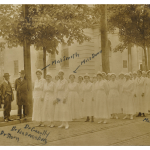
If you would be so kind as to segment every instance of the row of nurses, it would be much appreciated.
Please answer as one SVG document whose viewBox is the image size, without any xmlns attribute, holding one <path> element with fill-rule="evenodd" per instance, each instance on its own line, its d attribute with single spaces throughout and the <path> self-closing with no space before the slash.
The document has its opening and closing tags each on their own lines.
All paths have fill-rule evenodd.
<svg viewBox="0 0 150 150">
<path fill-rule="evenodd" d="M 33 109 L 33 118 L 32 116 L 33 121 L 37 121 L 41 123 L 37 126 L 43 126 L 43 121 L 51 121 L 51 127 L 55 126 L 54 125 L 54 121 L 60 121 L 63 123 L 58 127 L 65 127 L 66 129 L 70 128 L 68 122 L 74 119 L 78 119 L 80 118 L 87 117 L 85 122 L 89 122 L 91 116 L 91 121 L 94 122 L 94 117 L 100 119 L 99 123 L 104 122 L 102 123 L 107 123 L 107 118 L 114 118 L 118 119 L 118 114 L 121 113 L 125 114 L 125 117 L 122 119 L 126 119 L 129 115 L 131 120 L 136 112 L 138 112 L 143 114 L 147 112 L 147 100 L 149 95 L 148 88 L 150 83 L 148 79 L 144 79 L 141 76 L 141 71 L 137 71 L 138 77 L 131 81 L 131 75 L 127 73 L 124 79 L 122 76 L 118 81 L 116 78 L 116 74 L 113 73 L 109 74 L 109 80 L 105 80 L 106 74 L 104 73 L 98 72 L 96 76 L 93 77 L 93 83 L 90 82 L 90 76 L 86 73 L 84 77 L 80 76 L 78 78 L 79 83 L 75 83 L 75 75 L 70 73 L 69 77 L 70 81 L 69 83 L 64 77 L 64 72 L 61 70 L 59 71 L 57 79 L 58 79 L 56 83 L 53 82 L 51 74 L 48 73 L 45 80 L 41 78 L 42 73 L 41 70 L 37 70 L 36 73 L 38 79 L 35 81 L 33 98 L 34 102 Z M 144 96 L 145 88 L 147 86 L 145 95 Z M 121 76 L 122 74 L 118 75 Z"/>
<path fill-rule="evenodd" d="M 122 82 L 122 84 L 117 80 L 116 79 L 116 74 L 112 73 L 110 75 L 110 80 L 106 82 L 105 80 L 102 80 L 101 84 L 103 81 L 105 86 L 106 99 L 107 103 L 107 107 L 108 113 L 110 118 L 114 118 L 118 119 L 118 114 L 121 113 L 125 114 L 125 117 L 122 119 L 126 119 L 129 114 L 131 120 L 132 118 L 133 120 L 133 116 L 135 113 L 134 103 L 133 98 L 134 84 L 130 79 L 130 74 L 125 74 L 125 78 Z M 99 98 L 104 100 L 105 98 L 104 99 L 101 95 Z M 100 105 L 97 105 L 95 106 L 100 108 Z M 101 91 L 97 92 L 100 93 L 100 92 Z"/>
<path fill-rule="evenodd" d="M 33 106 L 33 113 L 32 120 L 40 122 L 38 126 L 44 126 L 43 122 L 47 121 L 51 122 L 50 127 L 54 127 L 54 121 L 60 121 L 62 122 L 59 128 L 64 127 L 68 130 L 69 126 L 68 122 L 73 120 L 74 119 L 79 119 L 84 116 L 93 116 L 93 106 L 91 110 L 91 103 L 92 89 L 92 83 L 90 83 L 88 79 L 85 83 L 83 90 L 81 90 L 82 93 L 80 94 L 80 90 L 79 85 L 78 83 L 74 82 L 75 77 L 74 73 L 69 75 L 70 82 L 68 84 L 68 82 L 64 77 L 64 73 L 61 69 L 58 74 L 59 75 L 59 79 L 56 84 L 52 81 L 52 77 L 50 73 L 49 72 L 46 76 L 46 80 L 42 79 L 41 77 L 42 73 L 41 70 L 37 70 L 36 74 L 38 79 L 35 81 L 33 99 L 34 99 Z M 79 95 L 82 97 L 83 109 L 81 107 L 81 100 L 79 97 Z M 82 113 L 81 108 L 83 111 Z M 86 75 L 85 78 L 86 80 Z"/>
<path fill-rule="evenodd" d="M 132 109 L 131 113 L 131 118 L 133 118 L 132 116 L 135 114 L 137 114 L 137 117 L 141 116 L 145 116 L 148 112 L 148 110 L 150 110 L 149 104 L 150 102 L 149 98 L 150 88 L 149 89 L 150 81 L 150 71 L 147 72 L 147 76 L 146 78 L 146 73 L 144 71 L 138 70 L 137 72 L 133 72 L 132 77 L 131 79 L 131 73 L 125 74 L 121 73 L 122 79 L 123 82 L 120 82 L 121 79 L 119 79 L 120 89 L 121 89 L 120 92 L 121 108 L 122 108 L 126 106 L 127 102 L 124 97 L 126 95 L 127 97 L 127 94 L 123 93 L 123 86 L 127 86 L 126 88 L 126 92 L 129 88 L 128 95 L 130 95 L 132 104 L 131 104 L 127 107 L 133 106 Z M 124 119 L 127 117 L 126 115 Z M 126 77 L 127 75 L 128 77 Z M 126 78 L 130 78 L 128 79 Z M 125 109 L 127 108 L 123 108 Z M 128 99 L 129 101 L 129 98 Z"/>
<path fill-rule="evenodd" d="M 39 69 L 36 71 L 37 79 L 34 84 L 33 97 L 33 109 L 32 120 L 40 123 L 36 126 L 44 126 L 43 122 L 46 121 L 48 121 L 52 124 L 49 126 L 53 127 L 54 115 L 55 108 L 53 103 L 55 99 L 55 84 L 51 79 L 51 74 L 48 73 L 46 76 L 46 80 L 41 77 L 42 75 L 42 71 Z"/>
</svg>

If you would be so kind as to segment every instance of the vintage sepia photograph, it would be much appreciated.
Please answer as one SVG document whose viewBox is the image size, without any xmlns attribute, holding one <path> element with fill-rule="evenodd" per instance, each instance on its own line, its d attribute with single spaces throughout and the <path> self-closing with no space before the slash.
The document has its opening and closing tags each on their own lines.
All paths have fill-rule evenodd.
<svg viewBox="0 0 150 150">
<path fill-rule="evenodd" d="M 150 4 L 0 4 L 0 146 L 150 146 Z"/>
</svg>

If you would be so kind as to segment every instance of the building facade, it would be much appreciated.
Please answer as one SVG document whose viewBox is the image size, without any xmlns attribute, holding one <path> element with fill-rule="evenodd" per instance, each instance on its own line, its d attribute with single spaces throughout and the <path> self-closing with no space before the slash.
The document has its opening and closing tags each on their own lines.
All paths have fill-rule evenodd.
<svg viewBox="0 0 150 150">
<path fill-rule="evenodd" d="M 65 78 L 68 78 L 68 75 L 73 72 L 78 76 L 79 75 L 83 75 L 88 72 L 91 77 L 99 71 L 102 71 L 102 54 L 103 50 L 101 48 L 101 37 L 100 32 L 98 27 L 94 27 L 96 28 L 85 30 L 86 35 L 90 36 L 91 38 L 90 42 L 85 42 L 81 44 L 79 44 L 76 42 L 70 46 L 68 46 L 65 44 L 60 45 L 58 48 L 59 53 L 58 55 L 54 54 L 48 54 L 48 58 L 47 65 L 51 65 L 47 67 L 47 71 L 51 72 L 53 76 L 57 75 L 59 69 L 63 69 L 65 73 Z M 139 69 L 142 69 L 142 64 L 143 52 L 142 48 L 135 46 L 131 47 L 131 53 L 130 55 L 128 49 L 124 49 L 123 53 L 119 51 L 114 53 L 113 49 L 119 44 L 118 34 L 116 30 L 116 32 L 112 34 L 108 34 L 109 43 L 108 41 L 109 54 L 110 72 L 115 72 L 113 73 L 119 74 L 120 72 L 124 72 L 124 73 L 136 71 Z M 66 59 L 64 62 L 57 61 L 64 58 L 65 55 Z M 76 57 L 72 58 L 70 58 L 74 55 Z M 69 60 L 66 58 L 70 56 Z"/>
<path fill-rule="evenodd" d="M 102 71 L 102 54 L 103 50 L 101 48 L 101 37 L 99 29 L 96 25 L 94 28 L 84 30 L 85 34 L 91 37 L 91 40 L 80 44 L 76 42 L 70 46 L 66 44 L 62 44 L 58 46 L 58 55 L 54 53 L 55 54 L 48 54 L 48 52 L 46 56 L 47 64 L 47 68 L 45 65 L 47 72 L 50 71 L 54 78 L 58 73 L 59 69 L 64 70 L 66 79 L 70 73 L 74 73 L 78 76 L 79 75 L 83 75 L 88 72 L 91 77 L 99 71 Z M 142 67 L 142 63 L 143 53 L 142 48 L 135 46 L 131 47 L 131 55 L 128 54 L 128 49 L 126 49 L 122 52 L 118 51 L 119 52 L 114 52 L 113 50 L 119 43 L 118 35 L 116 30 L 116 32 L 112 34 L 108 34 L 109 43 L 108 41 L 109 54 L 110 72 L 113 72 L 117 74 L 121 72 L 132 72 L 137 70 Z M 19 77 L 19 71 L 24 69 L 23 47 L 12 48 L 8 48 L 7 45 L 5 48 L 1 48 L 0 53 L 0 78 L 3 79 L 3 74 L 7 72 L 11 75 L 10 80 L 13 85 L 15 79 Z M 36 69 L 44 69 L 43 62 L 43 50 L 35 50 L 34 46 L 31 46 L 31 61 L 32 79 L 33 83 L 36 78 L 36 74 L 35 73 Z"/>
</svg>

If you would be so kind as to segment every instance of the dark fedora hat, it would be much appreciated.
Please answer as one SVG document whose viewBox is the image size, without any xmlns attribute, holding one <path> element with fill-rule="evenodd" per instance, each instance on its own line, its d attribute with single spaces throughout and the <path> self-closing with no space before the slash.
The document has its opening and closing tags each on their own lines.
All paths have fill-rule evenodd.
<svg viewBox="0 0 150 150">
<path fill-rule="evenodd" d="M 22 70 L 18 73 L 25 74 L 25 72 L 26 71 Z"/>
<path fill-rule="evenodd" d="M 10 76 L 9 73 L 4 73 L 4 74 L 3 78 L 4 77 Z"/>
</svg>

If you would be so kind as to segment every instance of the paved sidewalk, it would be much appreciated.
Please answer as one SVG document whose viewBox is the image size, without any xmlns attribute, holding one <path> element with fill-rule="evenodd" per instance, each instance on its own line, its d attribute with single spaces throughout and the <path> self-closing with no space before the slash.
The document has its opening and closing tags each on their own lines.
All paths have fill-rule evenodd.
<svg viewBox="0 0 150 150">
<path fill-rule="evenodd" d="M 2 109 L 0 109 L 0 127 L 13 125 L 22 123 L 32 121 L 32 119 L 33 118 L 29 117 L 25 120 L 22 118 L 21 120 L 17 120 L 18 116 L 17 115 L 17 110 L 11 110 L 10 119 L 14 119 L 12 120 L 14 121 L 4 122 L 3 113 Z"/>
<path fill-rule="evenodd" d="M 140 117 L 133 120 L 126 119 L 126 120 L 121 119 L 115 120 L 117 119 L 110 119 L 108 124 L 98 124 L 96 119 L 94 123 L 88 122 L 84 122 L 85 119 L 81 119 L 76 121 L 70 122 L 70 127 L 67 131 L 63 128 L 58 128 L 57 126 L 60 125 L 60 122 L 56 122 L 55 126 L 57 127 L 51 128 L 47 126 L 43 127 L 36 127 L 36 123 L 34 122 L 23 123 L 15 125 L 0 127 L 0 145 L 47 145 L 45 146 L 52 145 L 87 145 L 141 145 L 150 145 L 150 123 L 145 121 L 143 121 L 144 117 Z M 120 115 L 120 119 L 124 116 Z M 150 119 L 150 115 L 146 117 Z M 48 125 L 47 121 L 44 125 Z M 27 124 L 28 128 L 24 128 Z M 5 136 L 3 135 L 6 134 Z"/>
<path fill-rule="evenodd" d="M 60 145 L 65 146 L 71 146 L 75 145 L 88 146 L 122 146 L 126 145 L 126 146 L 130 145 L 131 146 L 150 145 L 150 128 L 148 124 L 149 123 L 145 123 L 144 126 L 142 121 L 130 124 L 125 124 L 120 126 L 105 128 L 100 131 L 89 133 L 74 137 L 63 139 L 56 141 L 50 142 L 47 144 L 45 145 L 58 146 Z M 147 128 L 148 126 L 149 128 Z M 139 129 L 140 127 L 140 131 Z"/>
</svg>

